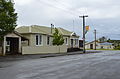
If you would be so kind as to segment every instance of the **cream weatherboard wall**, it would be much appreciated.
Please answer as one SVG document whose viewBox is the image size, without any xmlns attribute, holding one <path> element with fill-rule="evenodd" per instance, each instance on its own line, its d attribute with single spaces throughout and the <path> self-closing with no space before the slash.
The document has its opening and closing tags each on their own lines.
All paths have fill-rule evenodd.
<svg viewBox="0 0 120 79">
<path fill-rule="evenodd" d="M 26 46 L 22 47 L 22 54 L 42 54 L 55 53 L 66 53 L 67 51 L 67 46 L 65 45 L 61 45 L 63 46 Z"/>
<path fill-rule="evenodd" d="M 74 36 L 70 37 L 70 36 L 63 36 L 64 39 L 64 45 L 67 45 L 68 48 L 71 48 L 71 39 L 73 39 L 73 47 L 76 47 L 76 48 L 79 47 L 79 42 L 78 41 L 79 41 L 79 38 L 78 37 L 74 37 Z M 53 40 L 53 37 L 49 35 L 43 35 L 43 34 L 40 34 L 40 35 L 42 35 L 42 45 L 41 46 L 52 46 L 52 40 Z M 29 44 L 30 46 L 36 46 L 36 40 L 35 38 L 37 34 L 24 34 L 24 36 L 31 40 L 29 40 Z M 48 36 L 50 37 L 50 45 L 47 45 L 47 38 Z M 77 44 L 75 43 L 75 39 L 77 39 Z M 67 38 L 67 44 L 66 44 L 66 38 Z M 38 34 L 39 35 L 39 34 Z"/>
<path fill-rule="evenodd" d="M 41 35 L 42 37 L 42 44 L 38 46 L 48 46 L 47 43 L 47 36 L 49 35 L 37 34 L 30 34 L 29 38 L 30 40 L 29 39 L 30 44 L 28 45 L 33 46 L 37 46 L 36 43 L 36 35 Z M 50 45 L 52 45 L 52 37 L 50 37 Z"/>
<path fill-rule="evenodd" d="M 29 43 L 30 41 L 29 46 L 22 46 L 22 54 L 40 54 L 53 53 L 66 53 L 67 51 L 67 46 L 66 45 L 58 46 L 53 46 L 52 43 L 52 37 L 51 36 L 47 35 L 39 34 L 29 34 L 31 35 L 27 35 L 26 34 L 27 38 L 31 39 L 29 41 Z M 36 45 L 36 35 L 41 35 L 42 37 L 42 44 L 40 45 Z M 47 37 L 49 36 L 50 38 L 50 43 L 51 44 L 47 45 Z"/>
</svg>

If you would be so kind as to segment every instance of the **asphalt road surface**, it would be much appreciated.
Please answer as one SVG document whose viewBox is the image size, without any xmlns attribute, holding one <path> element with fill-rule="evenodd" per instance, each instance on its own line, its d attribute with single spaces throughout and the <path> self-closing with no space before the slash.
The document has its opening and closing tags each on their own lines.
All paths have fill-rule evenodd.
<svg viewBox="0 0 120 79">
<path fill-rule="evenodd" d="M 120 51 L 103 51 L 100 53 L 81 54 L 64 56 L 54 57 L 47 58 L 31 59 L 22 60 L 14 61 L 8 61 L 0 62 L 0 79 L 120 79 Z"/>
</svg>

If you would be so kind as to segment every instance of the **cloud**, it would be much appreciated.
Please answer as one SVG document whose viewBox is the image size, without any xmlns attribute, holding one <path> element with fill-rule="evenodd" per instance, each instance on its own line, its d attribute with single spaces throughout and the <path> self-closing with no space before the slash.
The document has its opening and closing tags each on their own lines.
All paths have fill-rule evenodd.
<svg viewBox="0 0 120 79">
<path fill-rule="evenodd" d="M 99 30 L 104 33 L 106 30 L 107 28 L 107 34 L 112 31 L 111 29 L 112 27 L 112 29 L 119 34 L 119 29 L 117 29 L 115 28 L 119 28 L 120 22 L 119 24 L 120 16 L 120 9 L 119 11 L 120 5 L 120 1 L 116 0 L 15 0 L 15 7 L 16 11 L 18 14 L 18 23 L 19 27 L 21 25 L 43 25 L 50 26 L 51 23 L 53 23 L 57 26 L 60 26 L 69 30 L 73 31 L 73 25 L 73 20 L 75 20 L 75 26 L 74 28 L 76 29 L 75 32 L 76 32 L 80 35 L 82 35 L 82 19 L 79 18 L 79 16 L 84 14 L 88 14 L 89 17 L 88 17 L 86 21 L 86 25 L 90 25 L 91 27 L 90 31 L 88 33 L 88 39 L 91 39 L 91 37 L 89 36 L 93 35 L 93 31 L 95 28 Z M 99 37 L 102 34 L 98 34 Z M 90 21 L 91 19 L 92 21 L 92 22 Z M 110 26 L 111 28 L 109 28 Z M 102 25 L 104 26 L 101 26 Z"/>
<path fill-rule="evenodd" d="M 120 7 L 108 7 L 110 8 L 106 8 L 102 9 L 104 8 L 98 9 L 92 8 L 88 8 L 88 15 L 92 17 L 94 19 L 110 19 L 120 17 L 120 11 L 117 10 L 120 8 Z"/>
<path fill-rule="evenodd" d="M 29 4 L 33 2 L 35 0 L 14 0 L 15 4 L 21 6 Z"/>
</svg>

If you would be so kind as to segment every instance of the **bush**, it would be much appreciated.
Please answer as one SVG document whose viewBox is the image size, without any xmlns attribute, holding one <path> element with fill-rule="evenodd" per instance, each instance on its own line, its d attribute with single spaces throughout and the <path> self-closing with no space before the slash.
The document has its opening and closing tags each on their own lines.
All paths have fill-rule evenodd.
<svg viewBox="0 0 120 79">
<path fill-rule="evenodd" d="M 114 50 L 115 49 L 116 50 L 120 50 L 120 46 L 115 46 Z"/>
</svg>

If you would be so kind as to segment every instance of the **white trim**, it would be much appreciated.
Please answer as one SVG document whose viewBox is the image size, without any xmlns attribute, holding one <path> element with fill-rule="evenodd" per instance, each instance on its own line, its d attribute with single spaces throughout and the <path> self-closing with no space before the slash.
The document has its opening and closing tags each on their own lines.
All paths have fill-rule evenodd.
<svg viewBox="0 0 120 79">
<path fill-rule="evenodd" d="M 68 45 L 68 37 L 66 37 L 65 40 L 65 44 Z M 66 44 L 66 40 L 67 38 L 67 42 Z"/>
<path fill-rule="evenodd" d="M 71 45 L 71 39 L 73 39 L 73 47 L 79 47 L 79 38 L 70 38 L 70 47 Z M 76 40 L 77 40 L 77 41 L 76 42 Z"/>
<path fill-rule="evenodd" d="M 3 51 L 3 55 L 7 54 L 6 53 L 6 36 L 4 36 L 4 42 Z"/>
<path fill-rule="evenodd" d="M 74 39 L 72 38 L 70 38 L 70 42 L 70 47 L 74 47 Z M 71 44 L 72 43 L 71 39 L 72 41 L 73 39 L 73 44 Z"/>
<path fill-rule="evenodd" d="M 77 36 L 75 32 L 73 32 L 72 31 L 71 36 Z"/>
<path fill-rule="evenodd" d="M 79 47 L 79 39 L 77 38 L 75 38 L 75 46 L 78 47 Z"/>
<path fill-rule="evenodd" d="M 17 53 L 22 53 L 22 47 L 21 43 L 22 41 L 20 36 L 19 38 L 19 52 Z"/>
</svg>

